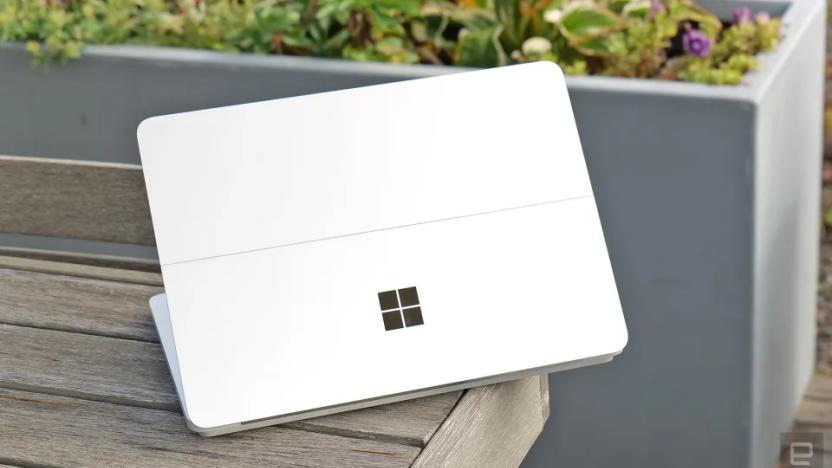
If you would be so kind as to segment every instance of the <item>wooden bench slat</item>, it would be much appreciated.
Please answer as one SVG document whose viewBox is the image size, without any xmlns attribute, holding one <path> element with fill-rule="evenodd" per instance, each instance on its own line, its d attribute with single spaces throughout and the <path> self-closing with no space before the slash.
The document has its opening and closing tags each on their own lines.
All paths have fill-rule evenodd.
<svg viewBox="0 0 832 468">
<path fill-rule="evenodd" d="M 814 375 L 810 382 L 805 395 L 805 398 L 829 400 L 832 400 L 832 377 L 821 375 Z"/>
<path fill-rule="evenodd" d="M 811 380 L 796 413 L 794 422 L 789 432 L 801 432 L 822 433 L 825 441 L 832 441 L 832 377 L 821 375 L 814 375 Z M 823 453 L 832 454 L 832 446 L 828 443 L 824 443 Z M 827 460 L 832 456 L 826 454 Z"/>
<path fill-rule="evenodd" d="M 37 260 L 102 267 L 125 270 L 143 271 L 154 273 L 160 273 L 160 263 L 156 260 L 86 253 L 18 247 L 0 246 L 0 257 L 14 257 Z"/>
<path fill-rule="evenodd" d="M 818 426 L 807 424 L 794 423 L 790 431 L 800 433 L 800 432 L 813 433 L 822 433 L 824 439 L 823 452 L 826 454 L 832 454 L 832 448 L 828 442 L 825 442 L 832 440 L 832 427 L 826 426 Z M 825 458 L 832 457 L 832 455 L 826 455 Z"/>
<path fill-rule="evenodd" d="M 832 427 L 832 403 L 827 400 L 822 400 L 811 398 L 804 398 L 799 407 L 795 418 L 795 422 L 815 426 L 827 426 Z"/>
<path fill-rule="evenodd" d="M 4 323 L 78 332 L 148 341 L 159 341 L 148 305 L 148 298 L 162 291 L 162 287 L 123 283 L 27 271 L 0 268 L 0 322 Z"/>
<path fill-rule="evenodd" d="M 0 386 L 67 396 L 76 396 L 87 399 L 151 408 L 178 411 L 179 404 L 163 353 L 159 344 L 82 334 L 6 325 L 0 327 Z"/>
<path fill-rule="evenodd" d="M 120 269 L 86 265 L 22 258 L 18 257 L 2 256 L 0 260 L 0 268 L 7 268 L 87 278 L 100 279 L 125 283 L 141 284 L 159 286 L 163 285 L 162 277 L 160 273 Z"/>
<path fill-rule="evenodd" d="M 141 342 L 91 335 L 6 325 L 0 327 L 0 387 L 82 398 L 89 400 L 180 412 L 180 407 L 161 347 L 158 343 Z M 445 419 L 459 397 L 459 392 L 445 394 L 292 423 L 295 429 L 418 446 L 422 446 Z M 179 424 L 185 426 L 180 415 Z"/>
<path fill-rule="evenodd" d="M 342 413 L 289 423 L 285 426 L 301 429 L 355 437 L 359 434 L 368 438 L 417 447 L 424 447 L 457 403 L 464 392 L 456 391 L 425 398 L 400 402 L 346 413 Z"/>
<path fill-rule="evenodd" d="M 155 245 L 141 166 L 133 165 L 7 156 L 0 156 L 0 226 L 3 232 L 117 242 L 128 244 Z"/>
<path fill-rule="evenodd" d="M 0 389 L 0 448 L 0 461 L 27 466 L 59 465 L 64 466 L 229 466 L 250 465 L 273 466 L 299 466 L 382 467 L 408 466 L 420 451 L 416 447 L 273 427 L 208 439 L 189 433 L 182 423 L 181 416 L 171 412 L 80 400 L 12 390 Z"/>
<path fill-rule="evenodd" d="M 515 466 L 519 465 L 538 436 L 549 414 L 548 405 L 548 379 L 546 375 L 529 377 L 511 382 L 474 388 L 468 391 L 453 412 L 443 424 L 413 464 L 413 468 L 448 466 Z M 499 446 L 493 441 L 500 441 Z"/>
</svg>

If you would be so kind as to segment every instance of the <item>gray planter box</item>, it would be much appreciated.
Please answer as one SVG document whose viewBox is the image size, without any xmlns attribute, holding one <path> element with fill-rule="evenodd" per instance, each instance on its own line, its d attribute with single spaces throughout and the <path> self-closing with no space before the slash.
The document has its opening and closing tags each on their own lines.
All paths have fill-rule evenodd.
<svg viewBox="0 0 832 468">
<path fill-rule="evenodd" d="M 568 84 L 612 256 L 630 333 L 628 349 L 611 364 L 551 376 L 552 415 L 546 429 L 527 459 L 527 466 L 708 467 L 769 467 L 777 456 L 780 431 L 786 431 L 814 366 L 814 355 L 825 5 L 814 0 L 795 0 L 790 3 L 745 1 L 785 18 L 785 39 L 776 52 L 762 58 L 761 68 L 738 87 L 712 87 L 681 83 L 597 78 L 569 78 Z M 138 163 L 134 128 L 146 116 L 453 72 L 459 69 L 363 64 L 301 58 L 230 55 L 199 51 L 130 47 L 90 47 L 82 60 L 51 68 L 47 74 L 29 69 L 29 57 L 16 45 L 0 47 L 0 153 Z M 713 1 L 706 5 L 725 15 L 738 3 Z"/>
</svg>

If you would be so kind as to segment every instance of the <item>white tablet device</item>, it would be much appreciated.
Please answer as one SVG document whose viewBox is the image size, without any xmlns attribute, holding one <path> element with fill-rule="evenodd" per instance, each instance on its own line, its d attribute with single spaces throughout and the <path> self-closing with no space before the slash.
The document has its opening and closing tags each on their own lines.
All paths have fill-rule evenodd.
<svg viewBox="0 0 832 468">
<path fill-rule="evenodd" d="M 216 435 L 610 360 L 626 346 L 627 333 L 597 211 L 562 72 L 555 65 L 542 62 L 159 117 L 141 122 L 138 138 L 166 293 L 151 300 L 164 347 L 190 429 L 205 435 Z"/>
</svg>

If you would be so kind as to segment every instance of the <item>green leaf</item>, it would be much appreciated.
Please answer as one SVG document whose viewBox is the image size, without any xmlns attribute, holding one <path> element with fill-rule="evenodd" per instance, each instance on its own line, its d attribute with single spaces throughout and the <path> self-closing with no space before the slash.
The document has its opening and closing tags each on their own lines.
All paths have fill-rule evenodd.
<svg viewBox="0 0 832 468">
<path fill-rule="evenodd" d="M 625 16 L 629 17 L 642 18 L 646 16 L 649 12 L 651 8 L 651 4 L 650 0 L 630 0 L 627 4 L 622 11 Z"/>
<path fill-rule="evenodd" d="M 411 22 L 410 29 L 410 33 L 413 38 L 417 43 L 421 43 L 426 42 L 431 39 L 428 33 L 428 28 L 425 22 L 419 20 L 415 20 Z"/>
<path fill-rule="evenodd" d="M 393 55 L 404 51 L 404 45 L 402 39 L 397 37 L 388 37 L 380 40 L 376 42 L 375 46 L 378 51 L 383 54 L 388 55 Z"/>
<path fill-rule="evenodd" d="M 711 39 L 715 39 L 722 27 L 721 21 L 716 17 L 703 8 L 687 1 L 672 2 L 668 6 L 669 16 L 677 22 L 686 21 L 694 21 L 699 24 L 699 28 L 707 34 Z"/>
<path fill-rule="evenodd" d="M 570 43 L 573 47 L 582 53 L 589 56 L 601 56 L 611 54 L 611 49 L 609 41 L 607 37 L 600 36 L 598 37 L 594 37 L 578 38 L 571 42 Z"/>
<path fill-rule="evenodd" d="M 404 35 L 404 28 L 399 20 L 392 16 L 387 15 L 384 10 L 377 8 L 369 8 L 368 13 L 370 14 L 374 35 L 381 36 L 387 34 Z"/>
<path fill-rule="evenodd" d="M 322 43 L 322 49 L 328 52 L 333 51 L 342 47 L 346 43 L 349 38 L 349 32 L 346 30 L 342 30 Z"/>
<path fill-rule="evenodd" d="M 596 5 L 580 3 L 581 4 L 574 4 L 566 9 L 559 24 L 562 33 L 568 38 L 581 38 L 595 36 L 605 33 L 620 27 L 622 22 L 619 17 L 612 12 L 602 7 Z"/>
<path fill-rule="evenodd" d="M 629 0 L 611 0 L 608 2 L 608 6 L 611 11 L 618 13 L 622 12 L 623 10 L 629 2 Z"/>
<path fill-rule="evenodd" d="M 421 0 L 371 0 L 368 4 L 384 10 L 388 10 L 388 12 L 398 11 L 408 16 L 418 16 L 421 8 Z"/>
<path fill-rule="evenodd" d="M 505 52 L 499 42 L 498 37 L 502 31 L 502 27 L 498 26 L 490 29 L 474 30 L 463 29 L 460 33 L 457 54 L 457 61 L 459 65 L 475 67 L 493 67 L 503 65 L 508 61 Z"/>
<path fill-rule="evenodd" d="M 493 11 L 484 9 L 474 8 L 463 8 L 453 4 L 442 2 L 429 2 L 422 7 L 421 14 L 424 17 L 439 17 L 460 25 L 468 29 L 479 29 L 492 27 L 498 24 L 497 19 Z"/>
</svg>

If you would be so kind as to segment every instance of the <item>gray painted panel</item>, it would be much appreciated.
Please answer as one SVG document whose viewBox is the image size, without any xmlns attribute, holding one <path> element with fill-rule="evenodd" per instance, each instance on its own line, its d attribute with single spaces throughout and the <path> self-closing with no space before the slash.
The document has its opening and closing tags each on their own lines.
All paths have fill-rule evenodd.
<svg viewBox="0 0 832 468">
<path fill-rule="evenodd" d="M 611 364 L 550 376 L 552 420 L 527 460 L 526 466 L 735 467 L 747 466 L 747 434 L 750 418 L 751 228 L 751 177 L 748 169 L 753 153 L 753 107 L 748 104 L 660 96 L 640 97 L 573 92 L 575 112 L 602 218 L 630 334 L 629 346 Z"/>
<path fill-rule="evenodd" d="M 46 71 L 30 69 L 31 57 L 19 46 L 7 45 L 0 48 L 0 103 L 0 153 L 15 155 L 133 163 L 139 164 L 135 133 L 139 122 L 150 116 L 355 87 L 461 70 L 447 67 L 381 67 L 377 65 L 287 57 L 244 56 L 187 50 L 170 50 L 141 47 L 90 47 L 88 54 L 79 60 L 52 66 Z"/>
<path fill-rule="evenodd" d="M 826 23 L 824 13 L 813 18 L 800 46 L 794 49 L 781 73 L 774 78 L 768 91 L 760 102 L 757 126 L 757 147 L 755 179 L 754 281 L 753 402 L 752 466 L 770 466 L 778 451 L 779 433 L 791 423 L 814 368 L 816 325 L 815 318 L 819 230 L 824 62 L 823 50 L 815 45 L 824 43 Z"/>
</svg>

